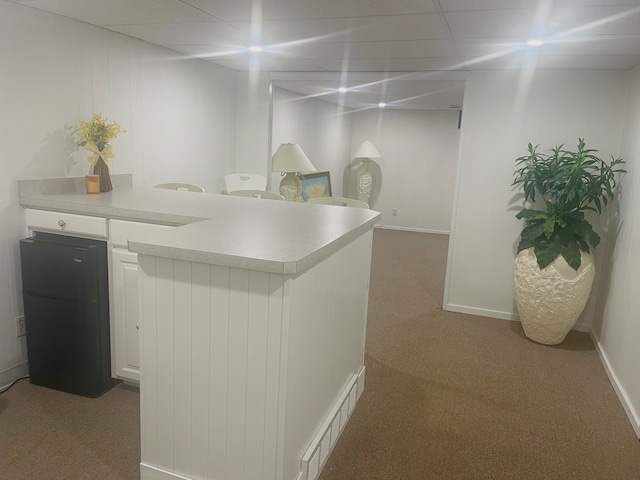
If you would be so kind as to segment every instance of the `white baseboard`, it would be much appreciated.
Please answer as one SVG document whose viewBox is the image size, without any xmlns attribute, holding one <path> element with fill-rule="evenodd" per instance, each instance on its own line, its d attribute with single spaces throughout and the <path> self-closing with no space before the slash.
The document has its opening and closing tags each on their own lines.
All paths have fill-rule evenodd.
<svg viewBox="0 0 640 480">
<path fill-rule="evenodd" d="M 22 363 L 14 366 L 0 372 L 0 391 L 7 387 L 16 380 L 20 378 L 24 377 L 28 375 L 28 365 L 27 361 Z"/>
<path fill-rule="evenodd" d="M 635 411 L 624 389 L 618 380 L 605 353 L 602 349 L 600 343 L 593 333 L 594 332 L 590 332 L 597 351 L 606 373 L 630 421 L 637 437 L 640 439 L 640 413 Z"/>
<path fill-rule="evenodd" d="M 387 225 L 377 224 L 373 228 L 394 230 L 416 232 L 421 233 L 425 233 L 443 235 L 449 235 L 450 233 L 449 231 L 437 230 L 406 227 Z"/>
<path fill-rule="evenodd" d="M 302 457 L 301 464 L 301 473 L 298 477 L 299 480 L 313 480 L 317 479 L 354 410 L 357 402 L 364 388 L 364 376 L 365 368 L 364 365 L 358 374 L 354 374 L 330 411 L 318 432 Z"/>
<path fill-rule="evenodd" d="M 492 310 L 453 304 L 446 304 L 443 308 L 443 310 L 448 311 L 492 318 L 520 322 L 520 316 L 516 313 Z M 590 325 L 583 323 L 577 323 L 572 330 L 584 332 L 590 332 Z"/>
<path fill-rule="evenodd" d="M 194 480 L 191 478 L 187 477 L 155 467 L 142 463 L 140 463 L 141 480 Z"/>
<path fill-rule="evenodd" d="M 499 311 L 492 310 L 453 304 L 448 303 L 442 308 L 446 311 L 448 311 L 492 318 L 515 321 L 519 321 L 519 317 L 517 314 L 509 312 Z"/>
</svg>

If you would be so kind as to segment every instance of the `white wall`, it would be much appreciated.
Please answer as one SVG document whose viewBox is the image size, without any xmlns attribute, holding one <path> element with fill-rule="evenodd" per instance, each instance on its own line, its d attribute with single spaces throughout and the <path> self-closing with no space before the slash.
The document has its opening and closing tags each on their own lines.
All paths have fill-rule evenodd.
<svg viewBox="0 0 640 480">
<path fill-rule="evenodd" d="M 261 175 L 268 177 L 270 165 L 270 127 L 271 115 L 270 104 L 271 100 L 269 94 L 270 80 L 268 72 L 237 72 L 238 80 L 237 85 L 238 91 L 236 137 L 236 173 L 249 173 Z"/>
<path fill-rule="evenodd" d="M 383 214 L 380 223 L 385 226 L 437 233 L 448 233 L 450 229 L 460 133 L 457 111 L 428 111 L 372 109 L 355 113 L 353 123 L 352 154 L 364 140 L 372 140 L 383 157 L 375 161 L 381 168 L 380 182 L 377 186 L 370 206 Z M 393 208 L 397 208 L 397 217 L 392 216 Z M 355 189 L 355 179 L 350 188 Z"/>
<path fill-rule="evenodd" d="M 347 114 L 349 110 L 332 103 L 312 98 L 304 98 L 297 94 L 275 87 L 273 93 L 272 155 L 282 143 L 298 143 L 318 171 L 329 171 L 331 179 L 333 196 L 343 196 L 343 179 L 344 169 L 348 166 L 350 158 L 352 118 Z M 277 193 L 281 178 L 280 173 L 273 173 L 271 183 L 271 189 Z"/>
<path fill-rule="evenodd" d="M 347 110 L 342 116 L 340 106 L 317 99 L 307 99 L 294 93 L 275 87 L 273 102 L 273 152 L 281 143 L 292 142 L 299 143 L 317 169 L 330 171 L 334 196 L 356 197 L 356 171 L 360 162 L 351 156 L 363 140 L 373 140 L 384 158 L 377 160 L 381 173 L 377 178 L 372 196 L 371 207 L 383 213 L 381 224 L 385 226 L 427 232 L 448 233 L 450 227 L 460 131 L 457 127 L 458 111 L 409 111 L 372 109 L 358 112 Z M 281 175 L 275 173 L 272 178 L 272 190 L 277 191 Z M 398 208 L 398 216 L 392 217 L 392 208 Z"/>
<path fill-rule="evenodd" d="M 610 261 L 601 269 L 600 280 L 595 291 L 597 298 L 592 332 L 600 350 L 605 364 L 621 398 L 638 436 L 640 437 L 640 376 L 637 369 L 640 364 L 640 324 L 638 313 L 640 309 L 640 298 L 636 293 L 637 286 L 640 285 L 640 256 L 637 249 L 640 244 L 640 134 L 640 67 L 633 72 L 621 153 L 625 160 L 627 173 L 624 177 L 619 202 L 619 216 L 613 216 L 608 242 L 604 246 L 610 255 Z"/>
<path fill-rule="evenodd" d="M 532 76 L 515 71 L 492 71 L 488 72 L 471 72 L 466 83 L 459 165 L 444 300 L 445 309 L 508 319 L 516 318 L 512 283 L 513 263 L 522 223 L 514 217 L 522 206 L 522 198 L 510 187 L 515 169 L 514 159 L 526 153 L 526 143 L 541 144 L 544 149 L 562 143 L 575 146 L 578 137 L 584 137 L 588 146 L 599 150 L 605 157 L 619 154 L 623 125 L 629 72 L 599 71 L 541 71 Z M 595 253 L 598 262 L 600 251 Z"/>
<path fill-rule="evenodd" d="M 0 331 L 0 387 L 25 372 L 26 352 L 24 338 L 16 339 L 14 318 L 22 313 L 18 247 L 18 239 L 24 235 L 23 212 L 17 202 L 16 179 L 85 175 L 88 168 L 85 151 L 76 148 L 71 132 L 81 118 L 87 118 L 95 111 L 119 122 L 129 131 L 112 142 L 116 156 L 111 163 L 113 173 L 133 173 L 134 184 L 149 185 L 166 181 L 183 181 L 201 184 L 209 191 L 221 188 L 224 175 L 235 169 L 236 91 L 237 73 L 199 60 L 191 59 L 137 40 L 83 23 L 0 0 L 0 161 Z"/>
</svg>

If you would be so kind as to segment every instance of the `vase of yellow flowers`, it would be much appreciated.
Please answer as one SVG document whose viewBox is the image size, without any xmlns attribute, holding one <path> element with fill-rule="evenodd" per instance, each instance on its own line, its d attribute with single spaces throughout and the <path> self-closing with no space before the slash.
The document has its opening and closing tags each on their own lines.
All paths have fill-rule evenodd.
<svg viewBox="0 0 640 480">
<path fill-rule="evenodd" d="M 80 145 L 92 152 L 87 158 L 90 164 L 89 175 L 99 175 L 100 179 L 100 192 L 107 192 L 113 190 L 109 172 L 109 159 L 114 157 L 113 151 L 109 142 L 117 137 L 117 133 L 127 133 L 117 121 L 109 122 L 99 114 L 93 113 L 89 121 L 80 120 L 78 136 Z"/>
</svg>

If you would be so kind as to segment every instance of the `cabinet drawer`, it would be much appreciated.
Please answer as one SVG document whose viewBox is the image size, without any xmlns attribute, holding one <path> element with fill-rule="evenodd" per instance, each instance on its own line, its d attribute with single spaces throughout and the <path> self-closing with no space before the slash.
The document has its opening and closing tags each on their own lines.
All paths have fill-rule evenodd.
<svg viewBox="0 0 640 480">
<path fill-rule="evenodd" d="M 110 237 L 112 246 L 120 246 L 126 248 L 128 244 L 127 241 L 131 236 L 139 234 L 145 234 L 149 232 L 155 232 L 159 233 L 174 228 L 173 226 L 154 224 L 134 222 L 119 220 L 110 220 Z"/>
<path fill-rule="evenodd" d="M 101 237 L 107 237 L 107 220 L 104 218 L 57 212 L 29 209 L 25 210 L 27 227 L 32 230 L 44 230 Z"/>
</svg>

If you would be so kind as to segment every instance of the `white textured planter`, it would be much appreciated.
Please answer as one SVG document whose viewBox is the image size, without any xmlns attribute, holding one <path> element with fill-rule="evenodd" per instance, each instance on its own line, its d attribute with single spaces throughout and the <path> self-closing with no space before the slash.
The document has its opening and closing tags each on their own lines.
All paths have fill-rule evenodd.
<svg viewBox="0 0 640 480">
<path fill-rule="evenodd" d="M 592 255 L 582 252 L 581 265 L 577 271 L 570 267 L 561 255 L 541 271 L 538 265 L 533 248 L 521 251 L 516 257 L 514 273 L 515 297 L 520 318 L 525 334 L 531 339 L 541 344 L 554 345 L 561 343 L 574 325 L 584 308 L 590 293 L 595 273 L 595 269 Z"/>
</svg>

